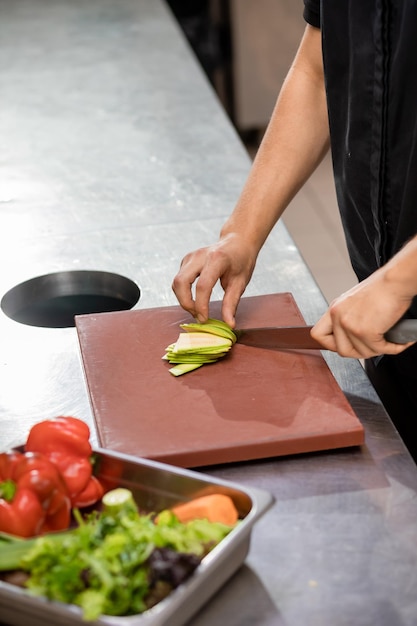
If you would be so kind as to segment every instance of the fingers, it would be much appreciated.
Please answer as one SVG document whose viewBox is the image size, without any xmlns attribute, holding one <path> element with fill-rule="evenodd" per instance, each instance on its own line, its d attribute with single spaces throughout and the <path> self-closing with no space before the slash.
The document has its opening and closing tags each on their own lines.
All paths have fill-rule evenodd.
<svg viewBox="0 0 417 626">
<path fill-rule="evenodd" d="M 237 280 L 237 286 L 233 287 L 232 273 L 230 269 L 231 264 L 229 259 L 217 245 L 212 247 L 202 248 L 185 256 L 183 260 L 179 271 L 173 280 L 172 288 L 181 306 L 195 317 L 201 323 L 206 322 L 209 316 L 209 305 L 212 292 L 217 281 L 221 279 L 225 294 L 222 313 L 226 322 L 233 324 L 238 301 L 243 290 L 239 286 L 242 282 Z M 195 284 L 195 296 L 192 295 Z"/>
<path fill-rule="evenodd" d="M 197 318 L 202 324 L 209 316 L 209 303 L 211 294 L 216 282 L 220 279 L 221 285 L 224 291 L 224 295 L 222 305 L 222 319 L 233 328 L 235 327 L 235 318 L 238 305 L 241 297 L 246 287 L 248 279 L 246 271 L 242 271 L 241 266 L 237 268 L 233 268 L 226 257 L 217 251 L 210 254 L 210 263 L 206 264 L 198 279 L 195 290 L 195 307 Z"/>
<path fill-rule="evenodd" d="M 335 337 L 333 333 L 333 329 L 330 317 L 326 313 L 313 327 L 311 331 L 311 336 L 321 344 L 323 348 L 332 351 L 337 352 L 337 347 Z"/>
<path fill-rule="evenodd" d="M 185 256 L 181 263 L 180 270 L 174 278 L 172 284 L 172 288 L 178 300 L 180 305 L 201 323 L 206 322 L 209 315 L 209 302 L 213 288 L 218 279 L 218 271 L 214 265 L 208 261 L 209 257 L 209 248 L 202 248 Z M 193 295 L 193 285 L 198 278 L 195 289 L 195 298 Z"/>
<path fill-rule="evenodd" d="M 192 292 L 192 285 L 198 276 L 200 271 L 198 265 L 193 265 L 191 262 L 191 255 L 186 255 L 181 263 L 180 268 L 172 283 L 172 288 L 181 306 L 195 317 L 196 315 L 196 310 L 195 303 Z"/>
<path fill-rule="evenodd" d="M 326 313 L 317 323 L 312 329 L 311 334 L 325 349 L 333 351 L 344 357 L 360 359 L 368 358 L 384 354 L 391 355 L 395 355 L 399 354 L 415 343 L 409 342 L 405 344 L 397 344 L 387 341 L 382 333 L 357 329 L 353 330 L 333 322 L 329 313 Z"/>
<path fill-rule="evenodd" d="M 172 283 L 172 288 L 181 306 L 190 313 L 201 323 L 206 322 L 209 316 L 209 305 L 213 289 L 219 280 L 224 291 L 222 307 L 222 319 L 233 328 L 235 327 L 235 317 L 238 304 L 243 293 L 252 275 L 255 266 L 257 251 L 241 237 L 229 235 L 224 237 L 214 245 L 199 249 L 185 256 L 179 270 Z"/>
<path fill-rule="evenodd" d="M 224 284 L 225 292 L 222 307 L 222 318 L 231 328 L 235 328 L 236 324 L 235 318 L 237 309 L 240 299 L 246 288 L 246 283 L 240 280 L 230 281 L 230 287 Z"/>
<path fill-rule="evenodd" d="M 219 272 L 214 264 L 206 265 L 204 269 L 199 276 L 195 289 L 195 310 L 194 314 L 197 320 L 201 323 L 205 323 L 209 316 L 209 304 L 212 291 L 219 277 Z"/>
</svg>

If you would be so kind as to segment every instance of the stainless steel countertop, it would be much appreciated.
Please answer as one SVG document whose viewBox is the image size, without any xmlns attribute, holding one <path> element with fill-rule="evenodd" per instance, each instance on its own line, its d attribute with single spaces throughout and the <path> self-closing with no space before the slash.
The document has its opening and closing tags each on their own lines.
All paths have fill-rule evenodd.
<svg viewBox="0 0 417 626">
<path fill-rule="evenodd" d="M 235 202 L 251 165 L 247 154 L 166 6 L 158 0 L 0 0 L 1 152 L 0 227 L 0 297 L 13 286 L 32 277 L 61 270 L 93 269 L 119 273 L 138 282 L 142 295 L 136 309 L 177 304 L 170 283 L 185 252 L 213 241 Z M 359 363 L 326 354 L 329 365 L 366 429 L 366 445 L 362 448 L 212 468 L 208 473 L 243 484 L 264 488 L 276 496 L 276 505 L 255 528 L 247 562 L 217 596 L 192 621 L 192 625 L 335 626 L 411 626 L 417 624 L 417 471 L 368 382 Z M 85 420 L 95 433 L 82 371 L 75 329 L 36 328 L 19 324 L 0 312 L 1 353 L 0 364 L 0 446 L 22 441 L 33 422 L 60 414 L 73 414 Z M 291 290 L 307 321 L 313 323 L 325 308 L 325 302 L 284 226 L 278 225 L 262 251 L 247 296 Z"/>
</svg>

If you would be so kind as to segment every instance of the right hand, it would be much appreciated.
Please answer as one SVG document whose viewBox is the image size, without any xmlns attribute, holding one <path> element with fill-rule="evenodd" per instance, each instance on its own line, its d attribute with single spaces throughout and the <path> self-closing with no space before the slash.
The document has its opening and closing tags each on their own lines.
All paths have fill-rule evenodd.
<svg viewBox="0 0 417 626">
<path fill-rule="evenodd" d="M 222 238 L 216 243 L 210 246 L 198 249 L 188 254 L 183 258 L 179 271 L 173 280 L 172 288 L 181 306 L 201 323 L 206 322 L 209 316 L 209 303 L 212 291 L 217 281 L 220 280 L 224 293 L 222 308 L 222 319 L 233 328 L 235 327 L 235 315 L 239 301 L 252 275 L 255 265 L 257 255 L 245 241 L 240 236 L 233 233 Z M 192 289 L 195 282 L 195 298 Z"/>
</svg>

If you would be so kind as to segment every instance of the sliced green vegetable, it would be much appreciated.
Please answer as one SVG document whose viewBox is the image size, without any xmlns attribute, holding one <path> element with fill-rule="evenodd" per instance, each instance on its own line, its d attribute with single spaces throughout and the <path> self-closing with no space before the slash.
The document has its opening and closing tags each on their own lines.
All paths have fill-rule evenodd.
<svg viewBox="0 0 417 626">
<path fill-rule="evenodd" d="M 198 368 L 204 364 L 213 363 L 227 354 L 236 340 L 236 335 L 228 325 L 221 321 L 210 318 L 206 324 L 191 323 L 179 325 L 187 332 L 180 334 L 176 342 L 169 345 L 163 358 L 176 366 L 168 371 L 175 376 L 178 376 Z"/>
<path fill-rule="evenodd" d="M 229 325 L 222 321 L 211 318 L 209 318 L 206 323 L 202 324 L 198 323 L 188 323 L 182 324 L 179 326 L 188 332 L 204 332 L 230 339 L 234 344 L 237 339 L 236 335 Z"/>
<path fill-rule="evenodd" d="M 231 340 L 205 332 L 187 332 L 180 334 L 174 347 L 171 351 L 175 352 L 216 352 L 230 349 L 232 344 Z"/>
<path fill-rule="evenodd" d="M 169 369 L 170 373 L 175 376 L 179 376 L 201 367 L 204 363 L 180 363 Z"/>
<path fill-rule="evenodd" d="M 134 500 L 132 492 L 128 489 L 120 487 L 111 490 L 104 494 L 102 498 L 102 503 L 105 511 L 111 514 L 115 514 L 121 511 L 127 512 L 131 511 L 135 513 L 137 512 L 137 506 Z"/>
</svg>

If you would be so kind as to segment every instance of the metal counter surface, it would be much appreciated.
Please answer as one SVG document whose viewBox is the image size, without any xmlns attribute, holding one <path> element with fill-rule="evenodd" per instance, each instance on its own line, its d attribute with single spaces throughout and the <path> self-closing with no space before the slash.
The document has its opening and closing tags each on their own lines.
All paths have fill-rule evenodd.
<svg viewBox="0 0 417 626">
<path fill-rule="evenodd" d="M 0 297 L 19 282 L 47 273 L 78 268 L 117 272 L 138 282 L 142 293 L 138 308 L 176 304 L 170 283 L 185 252 L 213 241 L 235 202 L 250 167 L 250 160 L 166 6 L 158 0 L 0 0 L 1 152 L 0 224 Z M 276 504 L 255 529 L 247 562 L 224 588 L 192 621 L 192 625 L 335 626 L 411 626 L 417 624 L 417 471 L 368 382 L 360 363 L 326 354 L 329 365 L 366 428 L 366 445 L 362 448 L 212 468 L 208 473 L 240 483 L 264 488 L 276 496 Z M 21 442 L 33 422 L 60 414 L 72 414 L 84 419 L 95 433 L 83 376 L 75 328 L 38 328 L 18 324 L 0 312 L 1 353 L 0 364 L 0 446 Z M 262 251 L 247 296 L 291 290 L 308 323 L 316 321 L 326 304 L 286 229 L 279 224 Z M 222 298 L 218 288 L 213 297 Z"/>
</svg>

